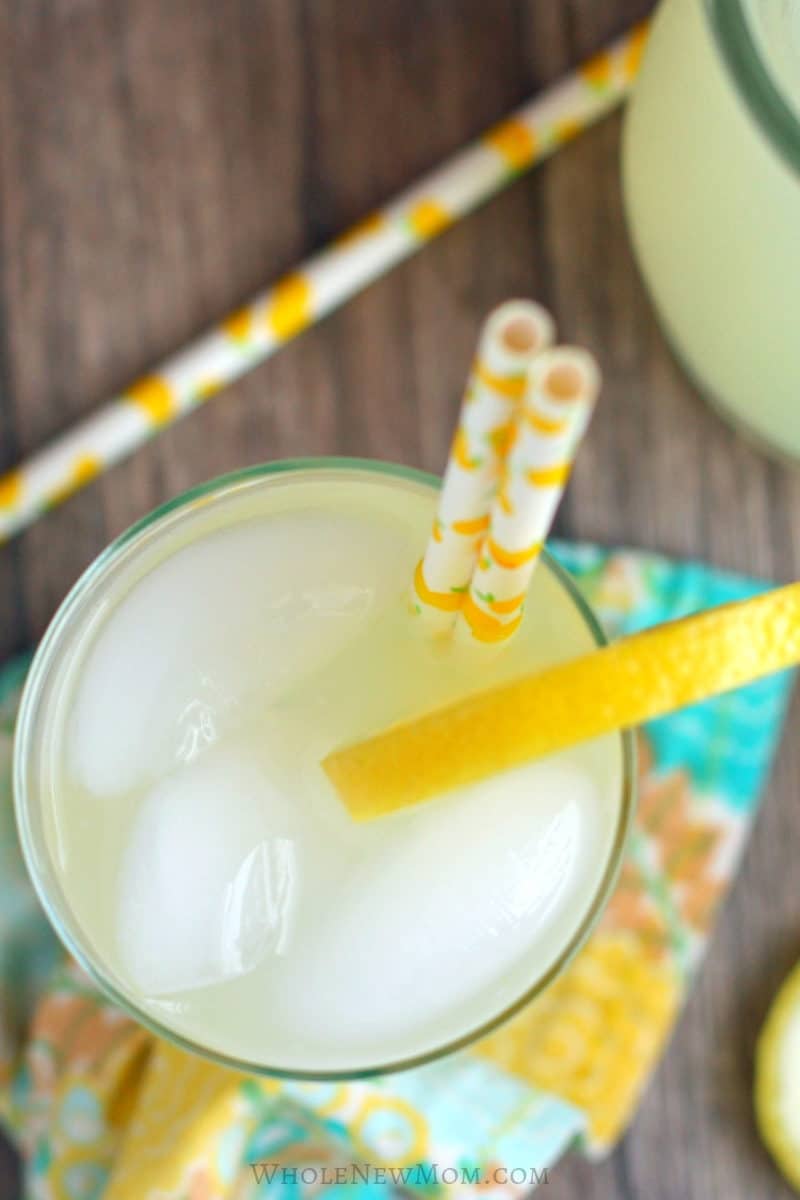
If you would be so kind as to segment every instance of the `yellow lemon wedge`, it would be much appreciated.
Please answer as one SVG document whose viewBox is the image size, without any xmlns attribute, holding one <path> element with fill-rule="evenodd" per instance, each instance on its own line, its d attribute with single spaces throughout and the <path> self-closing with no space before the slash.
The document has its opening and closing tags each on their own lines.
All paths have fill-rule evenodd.
<svg viewBox="0 0 800 1200">
<path fill-rule="evenodd" d="M 757 1121 L 763 1139 L 784 1175 L 794 1188 L 800 1191 L 800 964 L 798 964 L 785 981 L 772 1005 L 757 1044 L 755 1082 L 755 1104 Z"/>
<path fill-rule="evenodd" d="M 800 662 L 800 582 L 743 601 L 715 608 L 638 633 L 594 652 L 483 692 L 397 725 L 366 740 L 332 752 L 321 764 L 351 815 L 359 821 L 381 816 L 605 733 L 625 729 Z"/>
</svg>

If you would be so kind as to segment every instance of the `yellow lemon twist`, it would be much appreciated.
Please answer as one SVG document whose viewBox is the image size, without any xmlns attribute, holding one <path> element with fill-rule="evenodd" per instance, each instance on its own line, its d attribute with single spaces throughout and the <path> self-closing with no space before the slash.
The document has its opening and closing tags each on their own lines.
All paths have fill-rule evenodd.
<svg viewBox="0 0 800 1200">
<path fill-rule="evenodd" d="M 737 603 L 725 605 L 647 630 L 589 654 L 471 696 L 453 704 L 399 724 L 360 743 L 334 752 L 322 764 L 352 816 L 364 820 L 408 806 L 594 737 L 636 725 L 800 662 L 800 582 Z"/>
</svg>

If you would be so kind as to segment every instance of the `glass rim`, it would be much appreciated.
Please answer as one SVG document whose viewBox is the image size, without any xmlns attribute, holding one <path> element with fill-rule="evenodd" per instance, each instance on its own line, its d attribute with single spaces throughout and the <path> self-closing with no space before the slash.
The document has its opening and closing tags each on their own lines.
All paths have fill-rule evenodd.
<svg viewBox="0 0 800 1200">
<path fill-rule="evenodd" d="M 38 899 L 59 940 L 103 994 L 135 1021 L 174 1046 L 241 1073 L 310 1082 L 338 1082 L 369 1078 L 422 1066 L 466 1048 L 485 1037 L 524 1008 L 553 983 L 584 944 L 600 916 L 618 876 L 635 807 L 637 791 L 635 735 L 631 730 L 620 731 L 622 779 L 620 812 L 606 867 L 588 910 L 571 937 L 544 974 L 509 1005 L 471 1029 L 422 1052 L 380 1065 L 317 1070 L 291 1069 L 252 1062 L 205 1045 L 171 1028 L 134 1001 L 113 981 L 65 899 L 53 898 L 38 870 L 37 837 L 30 824 L 27 772 L 31 756 L 30 738 L 53 653 L 60 645 L 69 619 L 118 555 L 154 526 L 215 493 L 281 474 L 337 472 L 386 476 L 438 490 L 442 479 L 428 472 L 398 464 L 361 458 L 336 456 L 285 459 L 227 473 L 185 491 L 151 511 L 115 539 L 89 565 L 60 604 L 37 649 L 26 678 L 14 736 L 13 767 L 14 808 L 23 858 Z M 605 633 L 568 572 L 545 549 L 541 556 L 578 611 L 598 648 L 608 643 Z"/>
<path fill-rule="evenodd" d="M 773 79 L 756 44 L 745 14 L 743 0 L 700 0 L 717 48 L 736 89 L 748 111 L 779 155 L 793 172 L 800 174 L 800 114 L 796 113 Z"/>
</svg>

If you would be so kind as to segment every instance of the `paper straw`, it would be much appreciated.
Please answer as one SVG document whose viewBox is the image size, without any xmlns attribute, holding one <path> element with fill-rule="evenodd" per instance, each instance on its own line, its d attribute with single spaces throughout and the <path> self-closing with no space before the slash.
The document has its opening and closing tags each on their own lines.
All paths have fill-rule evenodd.
<svg viewBox="0 0 800 1200">
<path fill-rule="evenodd" d="M 0 479 L 0 543 L 112 465 L 124 458 L 156 433 L 265 360 L 283 344 L 347 300 L 528 169 L 615 107 L 627 92 L 638 66 L 646 28 L 641 24 L 551 88 L 526 103 L 511 116 L 312 258 L 100 409 Z"/>
<path fill-rule="evenodd" d="M 552 318 L 541 306 L 526 300 L 511 300 L 498 307 L 485 322 L 467 384 L 444 478 L 432 532 L 423 560 L 417 565 L 412 588 L 412 612 L 422 616 L 429 632 L 443 634 L 451 631 L 478 559 L 478 554 L 489 524 L 489 511 L 498 485 L 512 423 L 524 395 L 530 365 L 536 355 L 552 343 L 555 334 Z"/>
<path fill-rule="evenodd" d="M 542 352 L 531 365 L 526 396 L 514 429 L 514 437 L 505 462 L 502 485 L 491 507 L 489 528 L 466 596 L 458 616 L 458 635 L 485 643 L 506 641 L 521 624 L 526 593 L 567 481 L 580 440 L 587 427 L 600 384 L 600 373 L 591 354 L 575 347 L 559 347 Z"/>
</svg>

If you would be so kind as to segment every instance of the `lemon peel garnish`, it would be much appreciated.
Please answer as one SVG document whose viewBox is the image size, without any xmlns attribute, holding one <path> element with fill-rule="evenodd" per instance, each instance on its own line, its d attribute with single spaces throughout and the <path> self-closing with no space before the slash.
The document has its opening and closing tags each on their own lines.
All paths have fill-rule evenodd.
<svg viewBox="0 0 800 1200">
<path fill-rule="evenodd" d="M 800 662 L 800 582 L 740 602 L 725 605 L 649 629 L 579 658 L 564 662 L 399 724 L 364 741 L 333 752 L 321 764 L 353 818 L 370 819 L 419 802 L 594 737 L 628 728 Z"/>
</svg>

